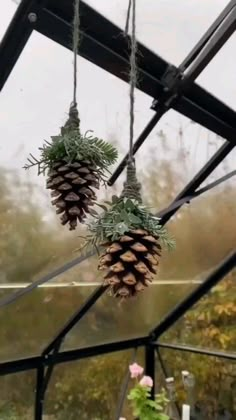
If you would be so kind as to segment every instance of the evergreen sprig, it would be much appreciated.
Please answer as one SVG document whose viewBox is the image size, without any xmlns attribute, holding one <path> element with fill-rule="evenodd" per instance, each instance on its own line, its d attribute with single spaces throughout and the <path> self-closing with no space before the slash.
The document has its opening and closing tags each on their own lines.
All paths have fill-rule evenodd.
<svg viewBox="0 0 236 420">
<path fill-rule="evenodd" d="M 66 132 L 57 136 L 51 136 L 52 142 L 45 141 L 43 147 L 39 148 L 41 155 L 39 161 L 31 153 L 27 163 L 24 167 L 26 170 L 33 166 L 38 166 L 38 174 L 42 173 L 51 168 L 54 163 L 61 160 L 68 162 L 68 163 L 75 160 L 87 160 L 103 171 L 108 170 L 108 167 L 116 161 L 118 156 L 117 149 L 112 145 L 98 138 L 88 134 L 92 131 L 87 131 L 83 136 L 77 128 Z"/>
<path fill-rule="evenodd" d="M 159 238 L 165 248 L 171 249 L 175 248 L 175 241 L 169 236 L 167 231 L 160 223 L 160 219 L 150 213 L 149 209 L 135 200 L 124 197 L 125 198 L 118 198 L 117 196 L 113 196 L 111 202 L 105 202 L 106 205 L 97 204 L 105 211 L 100 215 L 92 209 L 92 214 L 95 219 L 88 224 L 88 228 L 90 233 L 87 237 L 88 244 L 98 247 L 102 243 L 108 241 L 114 241 L 119 239 L 123 235 L 131 230 L 140 228 L 146 230 L 154 236 Z"/>
</svg>

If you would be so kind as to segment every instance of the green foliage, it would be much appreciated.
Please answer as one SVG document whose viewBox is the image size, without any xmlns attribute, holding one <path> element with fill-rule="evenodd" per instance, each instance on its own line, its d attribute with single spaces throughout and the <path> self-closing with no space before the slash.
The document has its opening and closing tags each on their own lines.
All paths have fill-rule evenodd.
<svg viewBox="0 0 236 420">
<path fill-rule="evenodd" d="M 94 214 L 96 220 L 91 222 L 88 226 L 89 230 L 91 233 L 88 237 L 88 242 L 94 246 L 98 246 L 103 242 L 107 240 L 113 241 L 118 239 L 125 233 L 133 229 L 141 228 L 147 230 L 148 232 L 162 241 L 163 245 L 170 249 L 174 248 L 175 244 L 174 240 L 169 237 L 167 231 L 160 223 L 160 219 L 149 212 L 149 209 L 135 200 L 127 198 L 120 198 L 113 196 L 111 202 L 106 202 L 109 207 L 97 204 L 105 211 L 102 215 Z"/>
<path fill-rule="evenodd" d="M 52 141 L 51 143 L 46 141 L 43 146 L 39 149 L 41 153 L 40 160 L 37 160 L 32 154 L 28 160 L 29 164 L 24 165 L 26 169 L 37 164 L 39 173 L 45 172 L 49 168 L 56 162 L 62 160 L 69 162 L 76 160 L 87 160 L 102 170 L 108 170 L 108 167 L 116 161 L 118 156 L 118 153 L 115 147 L 101 139 L 87 134 L 92 131 L 87 131 L 83 137 L 78 129 L 72 129 L 74 130 L 69 130 L 60 135 L 51 137 Z"/>
<path fill-rule="evenodd" d="M 10 406 L 12 405 L 10 404 L 5 403 L 7 404 L 2 403 L 0 409 L 0 419 L 3 420 L 16 420 L 17 418 L 17 413 L 14 407 Z"/>
<path fill-rule="evenodd" d="M 132 388 L 127 398 L 131 401 L 133 409 L 133 414 L 136 419 L 136 417 L 140 420 L 169 420 L 169 416 L 163 413 L 169 401 L 166 397 L 166 394 L 164 390 L 160 393 L 155 396 L 155 400 L 151 400 L 151 387 L 143 386 L 138 383 L 134 388 Z"/>
<path fill-rule="evenodd" d="M 235 327 L 236 317 L 236 272 L 232 272 L 222 281 L 190 311 L 163 337 L 164 342 L 185 344 L 191 346 L 228 352 L 235 351 L 236 345 L 236 331 Z M 168 369 L 169 373 L 179 379 L 179 372 L 186 369 L 192 372 L 196 379 L 196 395 L 201 407 L 204 407 L 204 418 L 210 419 L 217 418 L 219 407 L 229 408 L 235 419 L 236 414 L 235 405 L 236 402 L 234 390 L 236 389 L 236 367 L 235 362 L 227 360 L 195 354 L 186 354 L 184 358 L 181 352 L 176 351 L 172 352 L 165 350 L 162 354 Z M 178 399 L 182 401 L 186 398 L 181 389 L 181 381 L 177 380 L 177 387 Z"/>
<path fill-rule="evenodd" d="M 118 354 L 111 354 L 90 359 L 78 361 L 72 364 L 66 364 L 55 367 L 54 374 L 50 382 L 47 395 L 46 410 L 47 414 L 53 419 L 64 420 L 64 419 L 73 420 L 85 420 L 89 419 L 93 420 L 98 419 L 105 420 L 109 420 L 113 419 L 117 404 L 117 396 L 119 395 L 123 380 L 126 373 L 127 364 L 131 355 L 129 351 Z M 86 391 L 84 387 L 86 383 Z"/>
</svg>

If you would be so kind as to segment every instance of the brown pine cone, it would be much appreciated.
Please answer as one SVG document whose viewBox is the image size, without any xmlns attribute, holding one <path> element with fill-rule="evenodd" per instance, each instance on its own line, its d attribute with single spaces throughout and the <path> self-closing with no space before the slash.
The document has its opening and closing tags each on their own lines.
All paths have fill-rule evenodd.
<svg viewBox="0 0 236 420">
<path fill-rule="evenodd" d="M 70 230 L 74 230 L 77 225 L 77 221 L 83 223 L 87 213 L 91 212 L 88 207 L 93 206 L 94 202 L 97 198 L 92 188 L 99 188 L 99 176 L 96 170 L 96 166 L 88 161 L 73 161 L 72 163 L 68 163 L 63 160 L 59 162 L 56 162 L 48 172 L 47 188 L 52 190 L 51 195 L 54 198 L 52 204 L 56 206 L 56 213 L 61 215 L 61 221 L 62 225 L 69 224 Z"/>
<path fill-rule="evenodd" d="M 161 256 L 161 247 L 158 241 L 158 238 L 156 238 L 143 229 L 136 229 L 129 232 L 116 241 L 103 244 L 107 247 L 105 253 L 101 255 L 98 268 L 101 270 L 106 270 L 107 272 L 104 278 L 104 284 L 109 285 L 114 295 L 118 297 L 129 297 L 134 296 L 139 292 L 143 290 L 152 282 L 153 274 L 156 274 L 157 267 Z"/>
</svg>

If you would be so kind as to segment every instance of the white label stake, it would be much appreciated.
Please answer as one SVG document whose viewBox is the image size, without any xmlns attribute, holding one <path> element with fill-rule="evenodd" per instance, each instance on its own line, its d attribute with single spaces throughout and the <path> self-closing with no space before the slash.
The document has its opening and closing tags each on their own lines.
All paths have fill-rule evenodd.
<svg viewBox="0 0 236 420">
<path fill-rule="evenodd" d="M 182 407 L 182 420 L 190 420 L 190 406 L 185 404 Z"/>
</svg>

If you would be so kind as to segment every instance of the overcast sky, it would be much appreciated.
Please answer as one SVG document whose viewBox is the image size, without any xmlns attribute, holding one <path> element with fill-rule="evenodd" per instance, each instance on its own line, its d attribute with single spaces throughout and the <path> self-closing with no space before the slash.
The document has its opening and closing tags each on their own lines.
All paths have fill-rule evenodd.
<svg viewBox="0 0 236 420">
<path fill-rule="evenodd" d="M 37 153 L 37 147 L 52 135 L 57 134 L 59 128 L 65 121 L 68 108 L 72 98 L 72 54 L 61 46 L 34 32 L 1 93 L 0 100 L 0 164 L 13 166 L 20 171 L 29 152 Z M 208 27 L 226 5 L 228 0 L 137 0 L 137 36 L 140 41 L 172 63 L 178 65 Z M 125 83 L 83 59 L 79 59 L 78 72 L 78 101 L 83 130 L 91 129 L 99 136 L 105 139 L 115 136 L 119 142 L 121 154 L 128 148 L 128 88 Z M 236 96 L 236 35 L 234 35 L 197 81 L 229 105 L 234 107 Z M 185 140 L 191 153 L 195 153 L 194 171 L 198 170 L 214 150 L 209 148 L 209 144 L 216 137 L 196 125 L 186 128 Z M 124 29 L 128 0 L 89 0 L 88 3 Z M 149 147 L 155 144 L 157 131 L 162 128 L 175 142 L 180 122 L 185 126 L 189 121 L 171 110 L 162 120 L 160 124 L 148 139 L 142 149 L 142 160 Z M 135 134 L 139 134 L 153 113 L 150 109 L 152 98 L 136 91 L 136 111 Z M 0 38 L 2 37 L 17 7 L 13 0 L 0 0 Z M 219 139 L 218 146 L 223 143 Z M 140 152 L 138 162 L 141 162 Z"/>
</svg>

